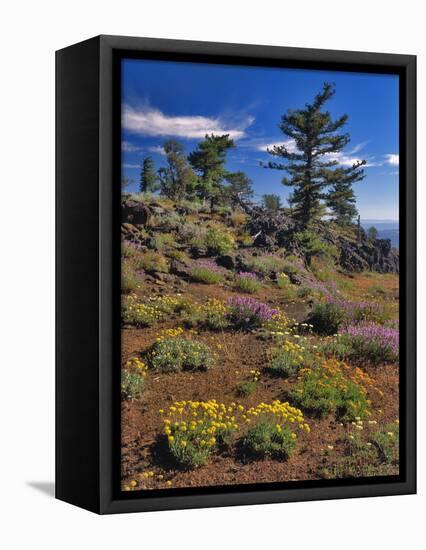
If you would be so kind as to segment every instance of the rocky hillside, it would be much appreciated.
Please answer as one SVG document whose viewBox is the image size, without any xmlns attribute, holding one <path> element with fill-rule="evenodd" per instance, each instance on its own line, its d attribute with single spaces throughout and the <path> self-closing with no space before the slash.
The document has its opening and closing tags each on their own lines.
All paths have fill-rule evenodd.
<svg viewBox="0 0 426 550">
<path fill-rule="evenodd" d="M 276 253 L 293 256 L 309 268 L 311 256 L 326 255 L 327 250 L 311 250 L 311 243 L 306 243 L 296 231 L 292 221 L 285 211 L 270 212 L 258 206 L 241 202 L 238 210 L 223 209 L 211 214 L 208 209 L 201 208 L 195 213 L 192 205 L 169 205 L 163 201 L 152 200 L 149 204 L 129 197 L 124 198 L 122 202 L 122 238 L 148 248 L 157 248 L 149 229 L 153 220 L 156 227 L 162 220 L 166 222 L 161 231 L 178 233 L 183 227 L 203 228 L 212 223 L 220 223 L 234 231 L 236 225 L 234 218 L 240 214 L 237 233 L 244 234 L 245 240 L 238 242 L 236 247 L 225 254 L 217 254 L 217 263 L 228 269 L 245 269 L 245 258 L 255 255 Z M 371 271 L 381 273 L 399 273 L 399 250 L 392 248 L 390 239 L 370 239 L 361 227 L 359 231 L 355 225 L 343 230 L 331 222 L 323 221 L 317 229 L 316 235 L 320 244 L 316 243 L 316 248 L 328 247 L 338 267 L 349 272 Z M 197 258 L 209 255 L 205 246 L 196 239 L 190 240 L 187 244 L 177 241 L 176 249 L 190 253 L 190 257 Z M 177 259 L 174 263 L 175 271 L 184 268 Z M 166 219 L 174 217 L 173 223 Z"/>
</svg>

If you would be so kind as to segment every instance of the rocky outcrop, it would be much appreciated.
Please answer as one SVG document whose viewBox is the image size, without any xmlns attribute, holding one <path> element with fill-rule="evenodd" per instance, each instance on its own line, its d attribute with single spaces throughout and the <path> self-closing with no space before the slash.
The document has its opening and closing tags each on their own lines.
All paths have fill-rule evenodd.
<svg viewBox="0 0 426 550">
<path fill-rule="evenodd" d="M 121 217 L 122 223 L 129 223 L 135 225 L 147 225 L 152 216 L 152 211 L 150 207 L 144 203 L 127 198 L 122 201 L 121 206 Z"/>
<path fill-rule="evenodd" d="M 399 251 L 391 247 L 391 241 L 388 239 L 377 239 L 373 241 L 365 240 L 357 244 L 341 238 L 340 240 L 340 263 L 343 268 L 349 271 L 358 271 L 369 270 L 384 273 L 399 273 Z"/>
</svg>

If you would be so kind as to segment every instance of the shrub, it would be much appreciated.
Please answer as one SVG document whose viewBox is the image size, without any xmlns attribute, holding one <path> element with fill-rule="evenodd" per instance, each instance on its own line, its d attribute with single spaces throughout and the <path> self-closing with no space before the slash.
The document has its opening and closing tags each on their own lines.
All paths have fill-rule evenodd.
<svg viewBox="0 0 426 550">
<path fill-rule="evenodd" d="M 141 327 L 146 326 L 151 326 L 168 318 L 172 315 L 183 313 L 189 313 L 195 305 L 187 298 L 180 295 L 168 296 L 169 295 L 159 296 L 155 296 L 145 301 L 140 301 L 135 294 L 130 294 L 122 303 L 122 321 L 127 324 L 130 324 Z"/>
<path fill-rule="evenodd" d="M 283 297 L 288 300 L 294 300 L 297 296 L 297 290 L 294 285 L 293 286 L 287 274 L 283 272 L 277 274 L 277 284 L 283 292 Z"/>
<path fill-rule="evenodd" d="M 213 228 L 208 229 L 205 235 L 204 244 L 208 249 L 210 253 L 215 254 L 221 255 L 229 253 L 234 248 L 235 244 L 234 239 L 230 233 L 220 228 L 216 227 L 211 227 Z"/>
<path fill-rule="evenodd" d="M 243 456 L 246 460 L 255 459 L 262 459 L 267 457 L 284 460 L 291 456 L 297 445 L 297 430 L 303 430 L 310 431 L 309 425 L 305 423 L 302 412 L 286 403 L 282 403 L 277 400 L 270 404 L 262 403 L 246 411 L 246 422 L 251 425 L 247 433 L 240 441 L 240 446 Z"/>
<path fill-rule="evenodd" d="M 241 328 L 245 329 L 254 328 L 261 326 L 262 322 L 272 319 L 273 316 L 279 314 L 278 310 L 271 308 L 268 304 L 261 302 L 249 297 L 232 297 L 228 299 L 227 304 L 229 307 L 229 313 L 230 319 L 236 328 Z"/>
<path fill-rule="evenodd" d="M 253 237 L 246 231 L 240 231 L 238 235 L 238 241 L 240 245 L 244 247 L 248 247 L 253 245 Z"/>
<path fill-rule="evenodd" d="M 317 234 L 306 229 L 305 231 L 294 233 L 293 238 L 294 242 L 297 243 L 304 253 L 306 258 L 307 264 L 310 265 L 313 257 L 319 257 L 331 260 L 337 259 L 339 254 L 337 248 L 333 245 L 331 245 L 321 240 Z"/>
<path fill-rule="evenodd" d="M 326 356 L 331 356 L 337 359 L 342 360 L 350 358 L 353 352 L 353 348 L 349 341 L 348 341 L 340 337 L 336 339 L 328 339 L 324 342 L 319 345 L 318 348 L 319 353 L 323 354 Z"/>
<path fill-rule="evenodd" d="M 247 221 L 247 215 L 243 212 L 239 210 L 234 210 L 231 215 L 230 218 L 231 222 L 234 227 L 237 227 L 245 225 Z"/>
<path fill-rule="evenodd" d="M 296 442 L 295 435 L 288 426 L 283 427 L 285 428 L 278 429 L 276 424 L 272 422 L 262 422 L 248 430 L 241 443 L 243 454 L 245 459 L 259 459 L 267 457 L 284 460 L 290 457 L 296 447 Z"/>
<path fill-rule="evenodd" d="M 183 370 L 208 370 L 213 364 L 213 356 L 209 347 L 203 343 L 180 337 L 173 337 L 169 338 L 160 338 L 152 347 L 148 355 L 150 367 L 165 373 L 176 372 Z"/>
<path fill-rule="evenodd" d="M 312 288 L 305 286 L 299 286 L 297 290 L 297 296 L 300 298 L 307 298 L 313 295 L 313 291 L 314 292 Z"/>
<path fill-rule="evenodd" d="M 127 259 L 130 258 L 134 257 L 138 251 L 137 247 L 131 242 L 127 241 L 123 241 L 121 247 L 121 252 L 123 257 Z"/>
<path fill-rule="evenodd" d="M 174 236 L 169 233 L 161 233 L 155 235 L 152 240 L 152 247 L 156 250 L 160 252 L 164 250 L 164 249 L 168 247 L 172 248 L 176 246 L 176 242 Z"/>
<path fill-rule="evenodd" d="M 196 281 L 201 282 L 207 284 L 216 284 L 224 282 L 224 269 L 219 267 L 214 261 L 210 260 L 200 260 L 195 263 L 191 269 L 190 273 L 192 278 Z"/>
<path fill-rule="evenodd" d="M 257 387 L 257 383 L 259 379 L 260 375 L 260 371 L 256 369 L 250 371 L 250 379 L 239 383 L 236 388 L 237 395 L 242 397 L 246 397 L 250 395 L 256 391 Z"/>
<path fill-rule="evenodd" d="M 278 313 L 274 315 L 269 319 L 262 322 L 260 335 L 265 339 L 277 340 L 281 341 L 290 335 L 293 331 L 293 326 L 295 322 L 288 317 L 288 316 L 279 310 Z"/>
<path fill-rule="evenodd" d="M 143 393 L 145 389 L 145 377 L 140 373 L 127 370 L 123 369 L 121 373 L 121 391 L 123 398 L 127 400 L 131 400 L 140 398 Z"/>
<path fill-rule="evenodd" d="M 339 306 L 344 312 L 347 323 L 359 323 L 365 321 L 372 321 L 382 323 L 388 320 L 389 314 L 376 303 L 364 301 L 357 302 L 346 300 L 342 300 L 338 298 L 334 297 L 329 294 L 326 298 L 328 302 Z"/>
<path fill-rule="evenodd" d="M 184 264 L 188 264 L 190 262 L 190 258 L 186 252 L 179 250 L 175 249 L 171 249 L 166 252 L 167 257 L 171 258 L 169 259 L 175 260 Z"/>
<path fill-rule="evenodd" d="M 142 269 L 148 272 L 168 272 L 168 264 L 166 259 L 163 255 L 153 251 L 146 251 L 146 252 L 137 254 L 133 259 L 133 264 L 136 269 Z"/>
<path fill-rule="evenodd" d="M 299 378 L 294 388 L 290 391 L 289 395 L 296 405 L 307 411 L 320 417 L 333 413 L 341 420 L 352 421 L 358 418 L 362 418 L 371 414 L 369 401 L 366 386 L 372 387 L 374 382 L 367 374 L 357 368 L 353 372 L 347 364 L 329 358 L 314 368 L 304 368 L 299 371 Z"/>
<path fill-rule="evenodd" d="M 178 227 L 178 237 L 180 241 L 184 244 L 199 246 L 204 245 L 204 241 L 207 230 L 203 227 L 191 222 L 185 221 Z"/>
<path fill-rule="evenodd" d="M 133 292 L 140 287 L 140 280 L 133 267 L 129 262 L 123 262 L 121 270 L 121 291 L 125 294 L 129 294 Z"/>
<path fill-rule="evenodd" d="M 386 298 L 388 295 L 388 291 L 382 286 L 377 284 L 369 287 L 368 291 L 369 295 L 370 295 L 377 298 Z"/>
<path fill-rule="evenodd" d="M 236 388 L 236 392 L 239 397 L 246 397 L 253 394 L 257 389 L 257 382 L 253 381 L 243 381 L 238 384 Z"/>
<path fill-rule="evenodd" d="M 255 273 L 249 272 L 239 272 L 235 278 L 235 287 L 239 290 L 243 292 L 250 293 L 255 293 L 262 287 Z"/>
<path fill-rule="evenodd" d="M 327 335 L 336 334 L 340 326 L 346 319 L 346 314 L 344 309 L 339 304 L 331 302 L 327 302 L 323 303 L 318 303 L 314 305 L 310 313 L 309 313 L 307 321 L 314 326 L 314 330 L 320 334 L 325 334 Z"/>
<path fill-rule="evenodd" d="M 367 435 L 363 429 L 362 422 L 357 422 L 355 428 L 361 428 L 359 431 L 355 429 L 344 441 L 344 457 L 337 462 L 331 469 L 331 471 L 327 468 L 324 472 L 327 478 L 346 478 L 350 477 L 354 478 L 374 476 L 394 475 L 398 473 L 399 465 L 399 427 L 398 422 L 385 425 L 379 430 L 371 434 Z"/>
<path fill-rule="evenodd" d="M 398 463 L 399 459 L 399 421 L 387 425 L 381 430 L 375 432 L 371 438 L 371 440 L 377 448 L 382 462 L 389 464 L 394 463 Z"/>
<path fill-rule="evenodd" d="M 254 256 L 243 261 L 246 268 L 257 273 L 268 276 L 274 273 L 283 271 L 287 263 L 284 259 L 277 256 L 271 255 L 267 255 L 263 256 Z"/>
<path fill-rule="evenodd" d="M 230 323 L 228 317 L 228 308 L 224 302 L 216 299 L 209 299 L 203 304 L 198 304 L 194 306 L 193 310 L 188 313 L 185 317 L 185 322 L 186 326 L 203 328 L 211 330 L 222 330 L 227 328 Z"/>
<path fill-rule="evenodd" d="M 397 361 L 399 357 L 399 330 L 395 328 L 389 328 L 373 323 L 362 323 L 357 325 L 351 325 L 340 330 L 342 344 L 351 349 L 351 355 L 357 358 L 363 358 L 376 363 Z"/>
<path fill-rule="evenodd" d="M 177 463 L 187 468 L 195 468 L 205 464 L 211 454 L 217 450 L 239 426 L 235 421 L 235 412 L 238 406 L 234 403 L 229 406 L 217 403 L 215 399 L 204 402 L 200 401 L 183 401 L 173 403 L 167 412 L 160 410 L 160 414 L 164 414 L 164 434 L 167 438 L 168 448 Z"/>
<path fill-rule="evenodd" d="M 299 345 L 286 339 L 283 344 L 278 348 L 274 348 L 268 352 L 269 357 L 269 361 L 267 365 L 267 370 L 273 375 L 281 377 L 288 377 L 296 374 L 302 366 L 304 362 L 304 349 Z"/>
</svg>

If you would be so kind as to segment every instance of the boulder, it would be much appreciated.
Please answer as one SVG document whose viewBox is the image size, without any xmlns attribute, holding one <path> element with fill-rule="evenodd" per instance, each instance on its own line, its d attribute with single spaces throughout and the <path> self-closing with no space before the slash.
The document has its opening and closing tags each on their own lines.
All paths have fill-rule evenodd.
<svg viewBox="0 0 426 550">
<path fill-rule="evenodd" d="M 135 225 L 147 225 L 152 216 L 152 212 L 149 206 L 141 202 L 130 199 L 124 199 L 121 204 L 121 215 L 122 223 L 129 223 Z"/>
</svg>

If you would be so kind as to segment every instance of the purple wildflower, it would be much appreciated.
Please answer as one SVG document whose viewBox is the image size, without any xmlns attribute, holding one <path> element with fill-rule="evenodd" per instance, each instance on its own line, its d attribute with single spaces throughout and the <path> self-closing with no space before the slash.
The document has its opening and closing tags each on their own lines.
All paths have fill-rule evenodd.
<svg viewBox="0 0 426 550">
<path fill-rule="evenodd" d="M 249 297 L 243 297 L 240 296 L 236 297 L 232 297 L 227 300 L 227 304 L 230 309 L 230 315 L 236 325 L 251 327 L 258 326 L 263 322 L 271 319 L 280 312 L 277 309 L 271 308 L 268 304 L 261 302 Z"/>
<path fill-rule="evenodd" d="M 242 272 L 242 271 L 237 274 L 238 279 L 239 278 L 242 278 L 256 280 L 257 282 L 258 278 L 258 277 L 256 273 L 250 272 Z"/>
<path fill-rule="evenodd" d="M 399 329 L 387 327 L 371 322 L 365 322 L 354 325 L 350 325 L 339 330 L 339 334 L 347 335 L 357 342 L 370 344 L 374 344 L 383 349 L 387 349 L 395 356 L 397 356 L 399 351 Z"/>
</svg>

